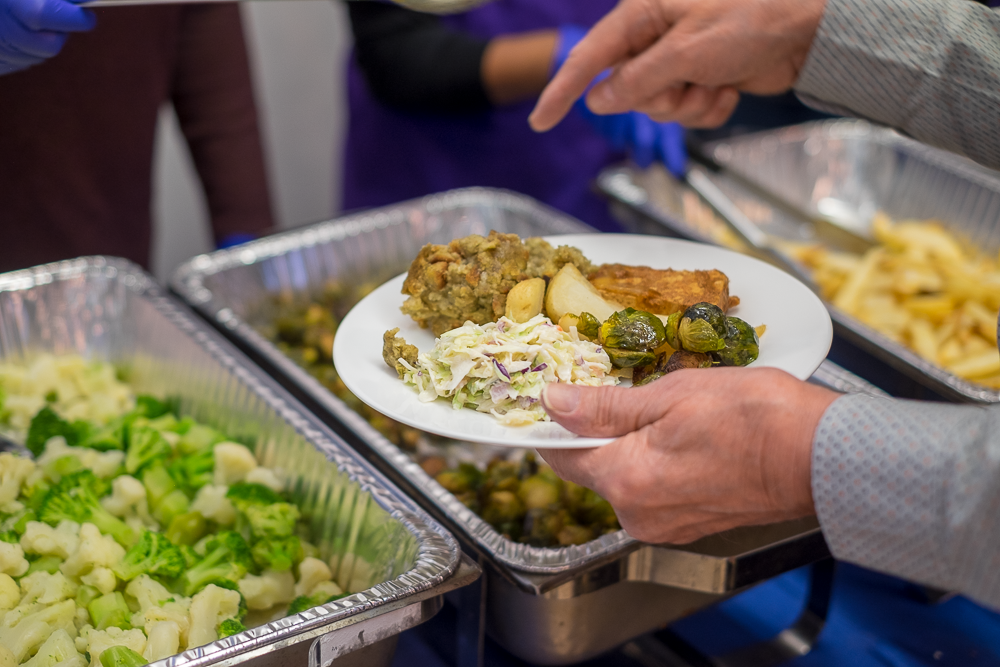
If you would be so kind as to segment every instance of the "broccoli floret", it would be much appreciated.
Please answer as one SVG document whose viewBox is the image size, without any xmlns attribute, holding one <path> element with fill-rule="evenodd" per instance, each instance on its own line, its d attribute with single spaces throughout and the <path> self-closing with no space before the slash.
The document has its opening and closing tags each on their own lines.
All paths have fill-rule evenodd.
<svg viewBox="0 0 1000 667">
<path fill-rule="evenodd" d="M 163 534 L 145 531 L 137 544 L 129 549 L 122 561 L 113 568 L 116 575 L 124 581 L 128 581 L 142 574 L 147 574 L 169 579 L 179 576 L 186 569 L 186 564 L 183 554 Z"/>
<path fill-rule="evenodd" d="M 187 512 L 191 502 L 183 491 L 177 489 L 160 500 L 156 505 L 153 511 L 153 517 L 162 525 L 169 526 L 171 522 L 174 518 Z"/>
<path fill-rule="evenodd" d="M 315 607 L 346 597 L 348 593 L 338 595 L 328 596 L 322 593 L 312 595 L 296 597 L 290 604 L 286 615 L 290 616 Z"/>
<path fill-rule="evenodd" d="M 129 417 L 120 417 L 102 428 L 90 429 L 88 433 L 84 434 L 78 442 L 78 446 L 91 448 L 100 451 L 121 450 L 125 449 L 126 433 Z"/>
<path fill-rule="evenodd" d="M 226 496 L 237 509 L 244 512 L 247 507 L 255 505 L 270 505 L 284 501 L 281 495 L 263 484 L 239 482 L 230 486 Z"/>
<path fill-rule="evenodd" d="M 0 541 L 1 541 L 13 544 L 20 544 L 20 535 L 12 530 L 8 530 L 0 532 Z"/>
<path fill-rule="evenodd" d="M 211 582 L 218 585 L 218 580 L 228 580 L 235 582 L 242 578 L 253 566 L 250 549 L 242 536 L 233 531 L 222 531 L 206 543 L 204 558 L 184 573 L 181 578 L 186 596 L 192 596 Z"/>
<path fill-rule="evenodd" d="M 156 461 L 169 457 L 173 453 L 170 445 L 157 430 L 149 426 L 137 426 L 133 424 L 128 431 L 128 447 L 125 460 L 125 467 L 128 474 L 134 475 L 141 469 Z"/>
<path fill-rule="evenodd" d="M 103 667 L 140 667 L 149 663 L 142 655 L 125 646 L 117 645 L 106 649 L 100 653 L 100 662 Z"/>
<path fill-rule="evenodd" d="M 202 487 L 212 483 L 214 475 L 214 458 L 211 448 L 203 451 L 181 457 L 170 463 L 168 468 L 171 476 L 177 485 L 186 490 L 189 494 L 193 495 Z"/>
<path fill-rule="evenodd" d="M 26 529 L 27 523 L 31 521 L 38 521 L 35 512 L 31 509 L 27 507 L 12 514 L 5 516 L 2 522 L 0 522 L 0 530 L 5 531 L 12 531 L 19 535 L 23 535 Z"/>
<path fill-rule="evenodd" d="M 290 503 L 279 502 L 271 505 L 249 505 L 243 510 L 249 523 L 253 536 L 257 539 L 264 539 L 286 537 L 293 535 L 300 515 L 298 508 Z"/>
<path fill-rule="evenodd" d="M 87 607 L 94 627 L 98 630 L 104 630 L 112 626 L 127 629 L 131 628 L 130 620 L 132 613 L 127 605 L 122 593 L 115 591 L 96 598 L 89 603 Z"/>
<path fill-rule="evenodd" d="M 165 415 L 171 412 L 171 405 L 166 401 L 162 401 L 150 395 L 138 395 L 136 398 L 136 406 L 134 410 L 135 414 L 150 419 L 155 419 Z"/>
<path fill-rule="evenodd" d="M 33 484 L 22 486 L 20 500 L 30 509 L 35 512 L 39 510 L 44 499 L 51 487 L 49 483 L 43 478 L 39 477 Z"/>
<path fill-rule="evenodd" d="M 164 466 L 157 463 L 148 467 L 143 471 L 141 479 L 146 489 L 148 498 L 149 504 L 154 507 L 166 496 L 177 488 L 175 481 Z"/>
<path fill-rule="evenodd" d="M 43 453 L 47 441 L 51 438 L 57 436 L 63 436 L 69 446 L 74 446 L 78 439 L 78 431 L 67 421 L 61 418 L 52 408 L 45 406 L 32 418 L 26 440 L 25 446 L 37 457 Z"/>
<path fill-rule="evenodd" d="M 184 544 L 178 546 L 179 549 L 185 561 L 185 567 L 190 568 L 196 564 L 201 558 L 190 545 Z"/>
<path fill-rule="evenodd" d="M 94 524 L 100 531 L 113 537 L 120 544 L 128 548 L 135 540 L 135 534 L 124 522 L 109 513 L 99 502 L 100 496 L 107 492 L 107 482 L 100 480 L 89 470 L 83 470 L 65 477 L 48 491 L 41 505 L 39 516 L 42 521 L 56 527 L 61 520 L 67 520 L 82 524 L 88 522 Z"/>
<path fill-rule="evenodd" d="M 269 569 L 277 571 L 286 571 L 303 559 L 304 551 L 300 539 L 296 536 L 281 537 L 258 541 L 252 546 L 251 551 L 254 562 L 260 569 Z"/>
<path fill-rule="evenodd" d="M 241 622 L 233 618 L 229 618 L 222 621 L 219 627 L 218 632 L 220 638 L 228 637 L 244 631 L 247 629 Z"/>
<path fill-rule="evenodd" d="M 41 556 L 30 562 L 28 570 L 25 572 L 25 576 L 41 571 L 51 574 L 55 574 L 63 563 L 63 559 L 57 556 Z"/>
</svg>

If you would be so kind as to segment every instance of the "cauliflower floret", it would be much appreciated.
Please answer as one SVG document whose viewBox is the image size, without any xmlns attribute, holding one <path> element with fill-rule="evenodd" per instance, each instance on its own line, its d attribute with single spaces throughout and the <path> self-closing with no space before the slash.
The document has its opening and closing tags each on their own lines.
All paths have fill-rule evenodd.
<svg viewBox="0 0 1000 667">
<path fill-rule="evenodd" d="M 325 562 L 319 559 L 311 557 L 307 557 L 299 564 L 299 580 L 295 588 L 295 596 L 310 595 L 313 589 L 318 583 L 332 580 L 332 574 L 330 569 Z"/>
<path fill-rule="evenodd" d="M 112 486 L 112 495 L 101 500 L 101 504 L 113 515 L 126 519 L 137 517 L 141 520 L 143 525 L 156 528 L 156 523 L 149 512 L 146 488 L 138 479 L 128 475 L 123 475 L 114 479 Z"/>
<path fill-rule="evenodd" d="M 12 652 L 4 646 L 0 645 L 0 667 L 17 667 L 17 662 Z"/>
<path fill-rule="evenodd" d="M 331 580 L 332 581 L 322 581 L 315 585 L 310 593 L 310 596 L 321 596 L 327 598 L 342 595 L 343 591 L 340 586 Z"/>
<path fill-rule="evenodd" d="M 29 521 L 26 525 L 26 531 L 19 542 L 26 553 L 55 556 L 64 559 L 77 550 L 79 542 L 80 525 L 75 522 L 62 520 L 55 529 L 43 522 Z"/>
<path fill-rule="evenodd" d="M 149 634 L 154 624 L 164 621 L 172 621 L 178 626 L 181 645 L 186 645 L 188 631 L 190 627 L 189 613 L 191 599 L 171 594 L 163 585 L 146 575 L 141 575 L 129 583 L 125 590 L 126 594 L 135 599 L 140 609 L 132 618 L 133 627 L 143 627 Z"/>
<path fill-rule="evenodd" d="M 213 584 L 209 584 L 192 598 L 190 609 L 190 626 L 188 642 L 188 648 L 204 645 L 218 639 L 217 628 L 224 619 L 236 617 L 239 611 L 240 596 L 238 592 L 218 587 Z"/>
<path fill-rule="evenodd" d="M 26 667 L 54 667 L 58 664 L 62 667 L 84 667 L 86 663 L 85 659 L 77 652 L 73 638 L 64 630 L 57 630 L 49 636 L 39 648 L 35 656 L 22 664 Z"/>
<path fill-rule="evenodd" d="M 17 606 L 20 600 L 20 590 L 18 585 L 8 574 L 0 574 L 0 610 L 5 610 L 12 609 Z"/>
<path fill-rule="evenodd" d="M 68 579 L 61 573 L 50 574 L 44 571 L 37 571 L 21 579 L 19 583 L 21 594 L 21 605 L 36 603 L 50 605 L 76 596 L 78 585 Z"/>
<path fill-rule="evenodd" d="M 99 590 L 103 595 L 114 591 L 117 585 L 117 578 L 113 571 L 106 567 L 94 567 L 91 572 L 80 577 L 82 583 L 93 587 Z"/>
<path fill-rule="evenodd" d="M 4 451 L 0 456 L 0 506 L 4 506 L 18 498 L 23 481 L 35 470 L 35 464 L 31 459 L 15 455 Z"/>
<path fill-rule="evenodd" d="M 90 665 L 100 665 L 99 659 L 101 652 L 115 646 L 125 646 L 142 655 L 146 645 L 146 637 L 142 630 L 138 629 L 123 630 L 117 627 L 110 627 L 105 630 L 84 629 L 80 634 L 87 640 L 87 651 L 90 655 Z"/>
<path fill-rule="evenodd" d="M 74 622 L 76 605 L 74 600 L 66 600 L 49 606 L 37 604 L 20 606 L 6 613 L 0 626 L 0 644 L 11 650 L 18 662 L 22 661 L 56 630 L 62 629 L 70 633 L 75 632 Z"/>
<path fill-rule="evenodd" d="M 95 525 L 85 522 L 80 528 L 80 543 L 76 551 L 61 565 L 60 570 L 67 575 L 78 576 L 89 572 L 96 567 L 104 567 L 111 568 L 125 556 L 125 550 L 110 536 L 102 535 Z"/>
<path fill-rule="evenodd" d="M 244 481 L 248 473 L 257 467 L 257 462 L 252 452 L 246 447 L 240 444 L 232 442 L 220 442 L 213 448 L 214 464 L 214 484 L 220 486 L 227 486 L 237 482 Z"/>
<path fill-rule="evenodd" d="M 238 581 L 238 588 L 245 598 L 248 609 L 253 610 L 264 610 L 276 605 L 291 602 L 295 596 L 295 582 L 291 571 L 278 572 L 268 569 L 259 576 L 250 574 Z"/>
<path fill-rule="evenodd" d="M 206 485 L 199 490 L 191 506 L 191 510 L 200 512 L 204 517 L 223 526 L 228 526 L 233 524 L 236 518 L 236 513 L 232 504 L 226 496 L 229 486 Z"/>
<path fill-rule="evenodd" d="M 147 631 L 148 635 L 147 644 L 142 657 L 151 662 L 174 655 L 179 651 L 180 641 L 180 632 L 178 624 L 173 621 L 159 621 L 150 625 Z"/>
<path fill-rule="evenodd" d="M 50 469 L 48 464 L 66 456 L 73 456 L 80 461 L 82 467 L 93 471 L 96 476 L 107 479 L 116 473 L 124 460 L 125 452 L 118 450 L 111 450 L 107 452 L 100 452 L 96 450 L 84 447 L 69 447 L 62 436 L 56 436 L 47 440 L 44 452 L 36 461 L 37 465 L 44 470 Z"/>
<path fill-rule="evenodd" d="M 24 552 L 20 544 L 13 544 L 0 541 L 0 573 L 6 574 L 12 576 L 21 576 L 26 572 L 29 566 L 27 561 L 24 557 Z"/>
<path fill-rule="evenodd" d="M 280 492 L 284 490 L 284 482 L 280 471 L 259 466 L 249 472 L 246 477 L 245 481 L 249 483 L 256 483 L 261 484 L 270 488 L 276 492 Z"/>
</svg>

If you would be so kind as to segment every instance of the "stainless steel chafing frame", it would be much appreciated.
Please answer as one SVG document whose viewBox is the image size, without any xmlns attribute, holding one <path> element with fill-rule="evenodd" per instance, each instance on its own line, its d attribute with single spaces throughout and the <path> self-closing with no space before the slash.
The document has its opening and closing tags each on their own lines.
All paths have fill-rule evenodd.
<svg viewBox="0 0 1000 667">
<path fill-rule="evenodd" d="M 14 303 L 7 303 L 4 297 L 13 294 L 13 299 L 44 300 L 44 292 L 76 279 L 104 278 L 150 305 L 174 335 L 185 337 L 219 366 L 222 374 L 258 400 L 283 423 L 330 462 L 416 541 L 417 550 L 410 568 L 395 578 L 336 601 L 243 632 L 153 663 L 159 667 L 218 667 L 251 660 L 267 665 L 277 657 L 274 651 L 316 639 L 310 658 L 325 667 L 335 658 L 374 646 L 377 642 L 429 618 L 440 609 L 444 593 L 475 581 L 481 570 L 462 556 L 455 539 L 365 462 L 321 421 L 301 408 L 289 394 L 216 333 L 188 313 L 158 287 L 146 273 L 127 260 L 100 256 L 81 258 L 0 274 L 0 351 L 5 359 L 46 351 L 38 340 L 23 340 L 31 329 Z M 72 337 L 71 347 L 87 353 L 81 336 Z M 80 319 L 108 317 L 95 309 Z M 337 643 L 336 638 L 353 635 L 343 646 Z M 95 350 L 95 357 L 107 356 L 108 350 Z"/>
</svg>

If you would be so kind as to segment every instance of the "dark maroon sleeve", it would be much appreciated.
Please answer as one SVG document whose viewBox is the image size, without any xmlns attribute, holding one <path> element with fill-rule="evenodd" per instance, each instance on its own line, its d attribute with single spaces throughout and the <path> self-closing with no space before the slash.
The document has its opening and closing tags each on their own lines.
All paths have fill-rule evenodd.
<svg viewBox="0 0 1000 667">
<path fill-rule="evenodd" d="M 234 3 L 213 3 L 186 6 L 182 15 L 174 80 L 172 84 L 172 100 L 207 196 L 215 241 L 235 233 L 258 234 L 274 226 L 247 53 L 238 6 Z"/>
</svg>

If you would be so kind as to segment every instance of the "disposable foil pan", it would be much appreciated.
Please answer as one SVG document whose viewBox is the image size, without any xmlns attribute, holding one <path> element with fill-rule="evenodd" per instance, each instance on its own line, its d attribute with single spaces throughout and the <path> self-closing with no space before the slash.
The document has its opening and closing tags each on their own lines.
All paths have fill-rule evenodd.
<svg viewBox="0 0 1000 667">
<path fill-rule="evenodd" d="M 714 143 L 709 153 L 719 163 L 810 214 L 836 218 L 862 235 L 867 234 L 872 215 L 880 210 L 897 219 L 936 219 L 973 245 L 991 255 L 1000 251 L 1000 174 L 958 156 L 917 142 L 886 128 L 854 120 L 832 120 L 750 134 Z M 642 172 L 629 166 L 606 170 L 598 179 L 599 186 L 637 226 L 664 226 L 681 235 L 719 243 L 719 238 L 703 227 L 696 228 L 686 220 L 676 184 L 657 172 Z M 944 396 L 958 400 L 988 403 L 1000 402 L 1000 392 L 962 379 L 827 303 L 838 334 L 918 382 Z M 709 174 L 716 184 L 771 237 L 797 241 L 818 240 L 810 223 L 771 206 L 734 180 L 721 174 Z"/>
<path fill-rule="evenodd" d="M 283 469 L 290 480 L 289 494 L 311 519 L 316 542 L 339 582 L 355 594 L 287 618 L 280 619 L 155 663 L 164 667 L 224 666 L 257 658 L 255 662 L 281 664 L 293 654 L 304 658 L 303 643 L 334 631 L 353 631 L 344 648 L 318 641 L 312 652 L 319 665 L 351 649 L 363 649 L 372 643 L 357 639 L 368 629 L 372 638 L 389 638 L 384 620 L 392 612 L 396 633 L 422 619 L 401 609 L 443 589 L 459 567 L 460 551 L 453 537 L 384 479 L 316 418 L 308 414 L 281 388 L 228 343 L 165 295 L 139 267 L 123 259 L 86 257 L 0 275 L 0 359 L 30 361 L 33 355 L 75 353 L 116 364 L 137 391 L 181 398 L 180 411 L 212 425 L 252 447 L 263 465 Z"/>
</svg>

